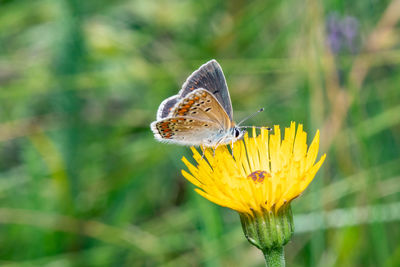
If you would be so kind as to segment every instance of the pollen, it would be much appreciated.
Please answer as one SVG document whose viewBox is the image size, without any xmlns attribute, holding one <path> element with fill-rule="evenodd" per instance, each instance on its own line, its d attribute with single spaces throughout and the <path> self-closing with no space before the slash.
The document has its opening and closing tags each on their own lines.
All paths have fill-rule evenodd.
<svg viewBox="0 0 400 267">
<path fill-rule="evenodd" d="M 248 175 L 247 177 L 252 179 L 255 183 L 261 183 L 263 182 L 265 178 L 271 177 L 271 176 L 268 172 L 259 170 L 257 171 L 255 171 Z"/>
</svg>

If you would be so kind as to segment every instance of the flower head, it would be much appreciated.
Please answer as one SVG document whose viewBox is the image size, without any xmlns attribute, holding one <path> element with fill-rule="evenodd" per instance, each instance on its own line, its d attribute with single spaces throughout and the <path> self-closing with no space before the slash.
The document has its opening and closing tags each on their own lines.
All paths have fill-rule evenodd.
<svg viewBox="0 0 400 267">
<path fill-rule="evenodd" d="M 296 132 L 296 126 L 293 121 L 290 127 L 285 129 L 284 139 L 281 141 L 281 133 L 279 125 L 274 127 L 274 133 L 270 135 L 268 129 L 261 129 L 261 133 L 257 137 L 255 128 L 253 128 L 253 137 L 249 137 L 247 133 L 242 140 L 235 143 L 232 152 L 225 146 L 219 146 L 216 150 L 206 149 L 204 159 L 196 149 L 192 148 L 194 160 L 198 163 L 196 167 L 183 156 L 182 160 L 191 172 L 182 171 L 183 176 L 197 187 L 196 192 L 212 202 L 235 210 L 242 214 L 247 214 L 251 216 L 264 213 L 266 211 L 277 213 L 280 209 L 302 193 L 313 179 L 324 160 L 326 155 L 322 156 L 319 161 L 315 163 L 317 157 L 319 144 L 319 130 L 316 134 L 309 148 L 307 150 L 307 135 L 303 130 L 303 126 L 299 124 Z"/>
</svg>

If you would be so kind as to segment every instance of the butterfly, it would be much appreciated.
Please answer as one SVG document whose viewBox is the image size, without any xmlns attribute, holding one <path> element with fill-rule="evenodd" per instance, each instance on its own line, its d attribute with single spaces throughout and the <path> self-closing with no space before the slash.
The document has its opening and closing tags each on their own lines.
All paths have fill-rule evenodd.
<svg viewBox="0 0 400 267">
<path fill-rule="evenodd" d="M 157 114 L 157 120 L 150 125 L 155 137 L 158 141 L 183 145 L 214 147 L 219 145 L 232 143 L 243 137 L 244 132 L 233 120 L 233 113 L 231 100 L 224 75 L 221 67 L 216 60 L 210 60 L 195 71 L 188 77 L 178 94 L 165 99 L 159 106 Z"/>
</svg>

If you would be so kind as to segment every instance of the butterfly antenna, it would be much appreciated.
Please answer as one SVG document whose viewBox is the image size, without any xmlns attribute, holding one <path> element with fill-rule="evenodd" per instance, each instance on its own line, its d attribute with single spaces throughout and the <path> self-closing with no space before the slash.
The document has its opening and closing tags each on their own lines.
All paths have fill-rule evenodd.
<svg viewBox="0 0 400 267">
<path fill-rule="evenodd" d="M 251 114 L 240 121 L 237 125 L 238 126 L 239 126 L 244 122 L 249 119 L 255 116 L 259 113 L 265 110 L 263 109 L 265 108 L 262 108 L 260 109 L 256 112 L 252 114 Z"/>
<path fill-rule="evenodd" d="M 262 127 L 252 126 L 241 126 L 238 128 L 252 128 L 261 129 L 265 129 L 269 131 L 273 130 L 272 129 L 271 127 L 267 127 L 261 126 Z"/>
</svg>

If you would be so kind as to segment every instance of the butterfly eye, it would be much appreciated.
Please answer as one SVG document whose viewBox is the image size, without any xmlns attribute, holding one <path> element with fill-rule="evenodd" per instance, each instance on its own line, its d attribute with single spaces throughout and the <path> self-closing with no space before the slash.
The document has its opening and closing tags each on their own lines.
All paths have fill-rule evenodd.
<svg viewBox="0 0 400 267">
<path fill-rule="evenodd" d="M 238 138 L 240 135 L 240 130 L 236 128 L 235 127 L 234 134 L 235 138 Z"/>
</svg>

